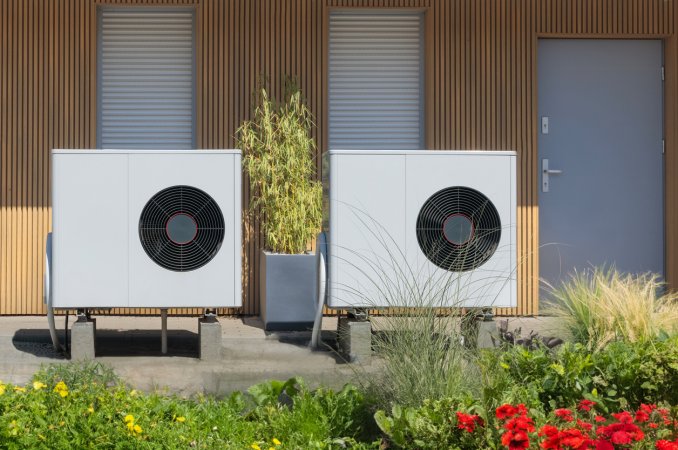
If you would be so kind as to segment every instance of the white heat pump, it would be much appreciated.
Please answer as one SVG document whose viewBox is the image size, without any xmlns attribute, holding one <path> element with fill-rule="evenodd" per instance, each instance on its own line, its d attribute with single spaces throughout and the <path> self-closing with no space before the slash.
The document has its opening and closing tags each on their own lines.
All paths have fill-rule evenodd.
<svg viewBox="0 0 678 450">
<path fill-rule="evenodd" d="M 333 308 L 365 308 L 394 306 L 487 307 L 516 306 L 516 153 L 505 151 L 382 151 L 334 150 L 325 155 L 325 179 L 326 221 L 324 226 L 327 237 L 327 305 Z"/>
<path fill-rule="evenodd" d="M 241 306 L 241 154 L 236 150 L 137 151 L 121 150 L 53 150 L 52 155 L 52 223 L 51 299 L 53 308 L 155 307 L 160 308 L 187 307 L 209 308 Z"/>
</svg>

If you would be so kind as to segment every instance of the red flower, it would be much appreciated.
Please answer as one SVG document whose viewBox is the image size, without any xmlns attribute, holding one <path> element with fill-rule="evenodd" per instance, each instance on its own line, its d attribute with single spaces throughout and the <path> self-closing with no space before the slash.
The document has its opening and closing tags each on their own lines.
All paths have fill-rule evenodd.
<svg viewBox="0 0 678 450">
<path fill-rule="evenodd" d="M 672 442 L 665 440 L 660 440 L 656 442 L 656 449 L 659 450 L 678 450 L 678 440 Z"/>
<path fill-rule="evenodd" d="M 540 448 L 558 450 L 564 449 L 585 450 L 594 442 L 590 439 L 579 430 L 574 428 L 570 429 L 566 429 L 560 432 L 554 427 L 548 425 L 541 428 L 539 435 L 548 435 L 547 439 L 540 443 Z"/>
<path fill-rule="evenodd" d="M 595 416 L 595 421 L 599 423 L 604 422 L 607 420 L 605 417 L 598 415 Z"/>
<path fill-rule="evenodd" d="M 556 416 L 567 422 L 571 422 L 575 420 L 574 419 L 572 415 L 572 411 L 568 409 L 562 408 L 560 409 L 556 409 L 554 412 Z"/>
<path fill-rule="evenodd" d="M 653 411 L 657 409 L 657 406 L 653 404 L 649 405 L 641 404 L 639 408 L 635 414 L 635 420 L 640 423 L 648 422 Z"/>
<path fill-rule="evenodd" d="M 511 405 L 509 404 L 504 404 L 496 409 L 496 418 L 501 420 L 511 418 L 516 415 L 517 411 L 517 409 Z"/>
<path fill-rule="evenodd" d="M 658 424 L 656 423 L 650 423 L 649 422 L 648 427 L 652 429 L 656 429 L 658 428 Z"/>
<path fill-rule="evenodd" d="M 473 415 L 465 414 L 461 412 L 456 412 L 458 423 L 458 428 L 465 430 L 470 433 L 474 432 L 476 425 L 481 426 L 481 428 L 484 424 L 483 420 L 477 415 Z"/>
<path fill-rule="evenodd" d="M 575 450 L 583 450 L 588 449 L 590 445 L 593 441 L 590 439 L 579 430 L 575 428 L 567 429 L 562 431 L 560 435 L 560 442 L 563 447 L 568 447 Z"/>
<path fill-rule="evenodd" d="M 639 408 L 639 409 L 648 413 L 649 414 L 653 413 L 651 412 L 657 409 L 657 405 L 655 404 L 641 404 Z"/>
<path fill-rule="evenodd" d="M 522 404 L 518 404 L 516 408 L 517 410 L 517 414 L 520 415 L 527 415 L 528 413 L 528 411 L 525 405 L 521 403 Z"/>
<path fill-rule="evenodd" d="M 550 425 L 546 424 L 539 429 L 538 434 L 540 436 L 552 436 L 557 435 L 559 431 L 557 427 Z"/>
<path fill-rule="evenodd" d="M 662 418 L 664 425 L 671 425 L 672 422 L 669 416 L 669 412 L 666 408 L 660 408 L 656 410 Z"/>
<path fill-rule="evenodd" d="M 579 403 L 577 408 L 581 411 L 590 411 L 595 404 L 596 406 L 596 402 L 586 399 L 582 399 Z"/>
<path fill-rule="evenodd" d="M 639 423 L 643 423 L 649 421 L 650 417 L 648 413 L 644 411 L 640 410 L 637 410 L 635 414 L 635 421 Z"/>
<path fill-rule="evenodd" d="M 529 438 L 526 432 L 522 431 L 508 431 L 503 434 L 501 439 L 502 445 L 507 446 L 511 450 L 521 450 L 526 449 L 530 446 Z"/>
<path fill-rule="evenodd" d="M 582 429 L 588 432 L 592 430 L 593 425 L 590 423 L 577 419 L 577 425 Z"/>
<path fill-rule="evenodd" d="M 623 411 L 619 413 L 614 413 L 611 415 L 621 423 L 624 424 L 629 424 L 633 422 L 633 418 L 630 413 L 626 411 Z"/>
<path fill-rule="evenodd" d="M 506 422 L 504 426 L 507 430 L 512 431 L 520 431 L 533 432 L 535 429 L 534 424 L 532 419 L 524 415 L 515 417 Z"/>
<path fill-rule="evenodd" d="M 614 446 L 609 442 L 604 440 L 600 440 L 595 442 L 596 446 L 595 449 L 598 450 L 614 450 Z"/>
<path fill-rule="evenodd" d="M 629 444 L 635 441 L 643 440 L 644 434 L 638 426 L 630 423 L 616 423 L 606 426 L 599 427 L 596 431 L 598 435 L 610 440 L 614 444 Z"/>
</svg>

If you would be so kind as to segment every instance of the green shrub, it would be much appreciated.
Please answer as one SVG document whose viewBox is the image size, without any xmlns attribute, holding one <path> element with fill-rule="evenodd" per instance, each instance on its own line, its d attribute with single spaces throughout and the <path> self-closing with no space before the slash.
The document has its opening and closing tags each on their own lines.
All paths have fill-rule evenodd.
<svg viewBox="0 0 678 450">
<path fill-rule="evenodd" d="M 322 190 L 320 182 L 314 180 L 315 172 L 313 159 L 315 143 L 310 134 L 313 124 L 311 112 L 303 102 L 299 91 L 291 93 L 287 102 L 278 106 L 270 99 L 265 89 L 261 89 L 253 119 L 244 123 L 237 131 L 237 143 L 244 153 L 243 164 L 249 178 L 252 196 L 250 210 L 261 222 L 266 248 L 274 252 L 295 254 L 304 252 L 320 230 L 322 217 Z"/>
<path fill-rule="evenodd" d="M 599 352 L 591 353 L 581 344 L 567 344 L 555 350 L 542 348 L 534 350 L 516 347 L 504 351 L 494 350 L 485 352 L 479 363 L 484 376 L 483 391 L 487 409 L 501 404 L 521 402 L 534 408 L 543 407 L 546 412 L 556 407 L 571 407 L 583 398 L 594 400 L 605 410 L 630 407 L 635 408 L 641 403 L 678 403 L 678 336 L 661 340 L 634 343 L 618 342 L 611 343 Z"/>
<path fill-rule="evenodd" d="M 666 287 L 659 281 L 659 276 L 652 274 L 633 275 L 620 273 L 613 268 L 597 268 L 588 271 L 575 273 L 559 287 L 551 290 L 550 306 L 545 309 L 545 313 L 554 315 L 560 318 L 566 330 L 574 341 L 584 344 L 589 350 L 598 351 L 611 342 L 617 341 L 636 342 L 650 341 L 665 333 L 671 334 L 678 331 L 678 294 L 672 292 L 662 293 Z"/>
</svg>

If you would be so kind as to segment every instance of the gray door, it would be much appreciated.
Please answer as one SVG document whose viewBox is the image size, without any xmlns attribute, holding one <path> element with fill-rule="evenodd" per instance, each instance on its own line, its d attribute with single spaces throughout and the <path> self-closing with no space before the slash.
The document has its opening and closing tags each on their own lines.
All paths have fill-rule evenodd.
<svg viewBox="0 0 678 450">
<path fill-rule="evenodd" d="M 556 285 L 571 272 L 601 265 L 614 265 L 623 272 L 640 273 L 650 271 L 663 274 L 663 210 L 662 43 L 654 40 L 540 40 L 538 51 L 539 169 L 540 275 L 543 280 Z"/>
</svg>

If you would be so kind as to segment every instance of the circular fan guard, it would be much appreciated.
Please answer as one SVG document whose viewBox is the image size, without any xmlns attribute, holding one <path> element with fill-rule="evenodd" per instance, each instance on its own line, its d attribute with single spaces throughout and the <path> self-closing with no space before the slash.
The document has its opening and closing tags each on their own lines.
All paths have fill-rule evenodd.
<svg viewBox="0 0 678 450">
<path fill-rule="evenodd" d="M 225 230 L 223 215 L 217 203 L 207 193 L 194 187 L 181 185 L 167 188 L 154 195 L 143 208 L 139 222 L 139 235 L 142 246 L 150 258 L 162 267 L 173 271 L 182 272 L 194 270 L 203 266 L 216 256 L 223 241 Z M 182 218 L 184 223 L 191 223 L 186 218 L 192 219 L 193 223 L 192 238 L 177 239 L 170 235 L 177 233 L 173 228 L 177 223 L 169 224 L 178 217 Z"/>
<path fill-rule="evenodd" d="M 479 267 L 487 261 L 497 249 L 501 236 L 501 224 L 498 212 L 493 204 L 485 195 L 471 188 L 458 186 L 443 189 L 432 195 L 423 205 L 418 216 L 416 226 L 417 240 L 422 251 L 431 262 L 443 269 L 456 272 L 468 271 Z M 451 239 L 446 233 L 446 224 L 450 218 L 460 218 L 470 221 L 470 226 L 465 229 L 460 239 Z"/>
</svg>

